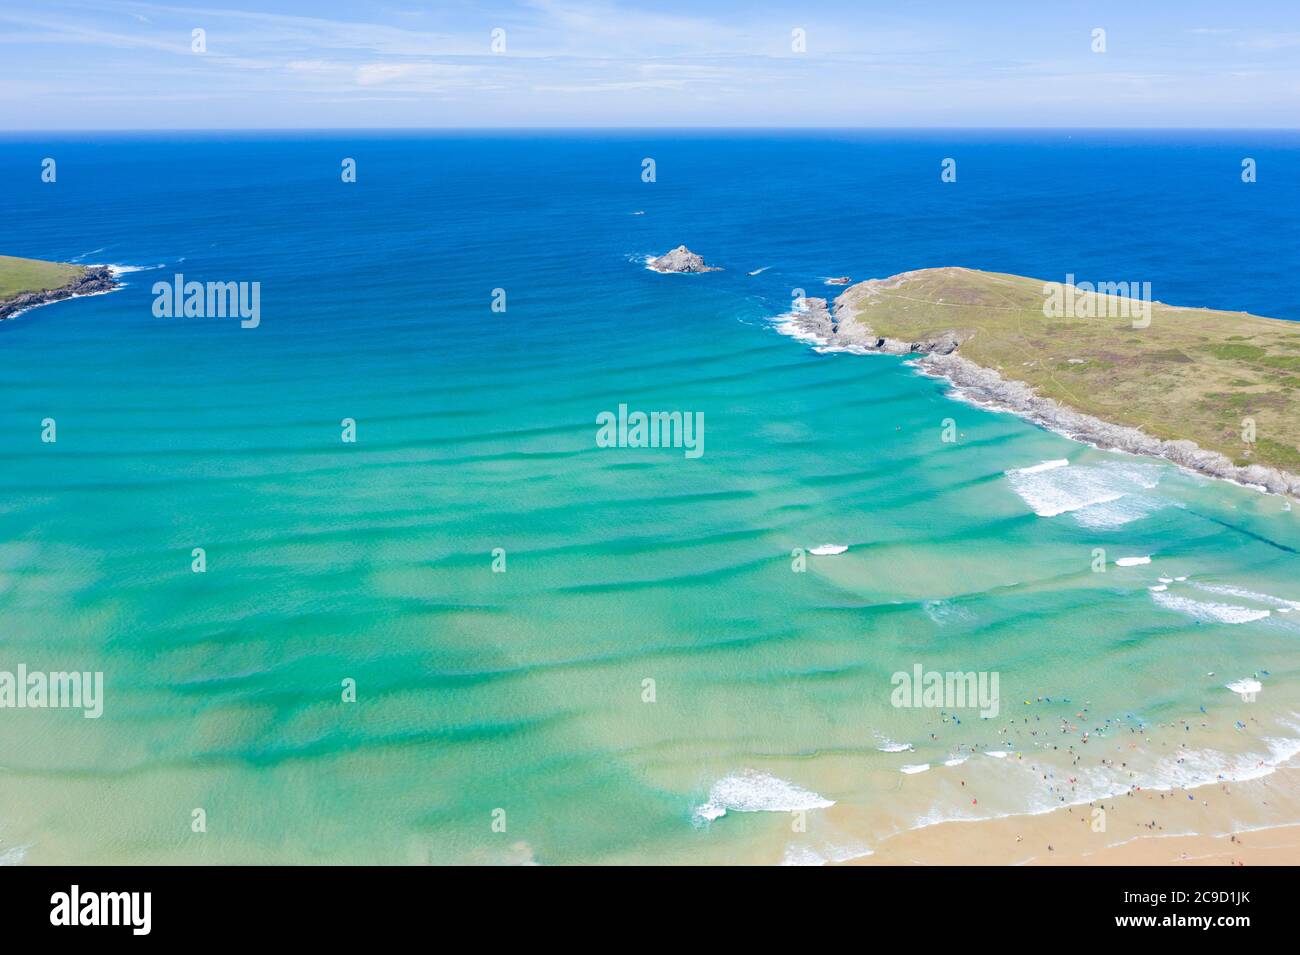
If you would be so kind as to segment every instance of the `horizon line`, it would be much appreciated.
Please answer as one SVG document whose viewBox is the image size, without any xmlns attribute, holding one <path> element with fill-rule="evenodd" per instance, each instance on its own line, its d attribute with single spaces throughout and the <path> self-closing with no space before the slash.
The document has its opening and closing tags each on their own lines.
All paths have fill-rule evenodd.
<svg viewBox="0 0 1300 955">
<path fill-rule="evenodd" d="M 317 132 L 560 132 L 723 131 L 768 132 L 967 131 L 1051 132 L 1070 131 L 1129 132 L 1300 132 L 1300 126 L 1152 126 L 1130 125 L 1108 126 L 928 125 L 866 125 L 852 126 L 802 125 L 796 126 L 702 125 L 664 125 L 466 126 L 338 126 L 154 127 L 8 128 L 0 132 L 0 138 L 17 134 L 88 133 L 200 133 L 271 132 L 294 133 Z"/>
</svg>

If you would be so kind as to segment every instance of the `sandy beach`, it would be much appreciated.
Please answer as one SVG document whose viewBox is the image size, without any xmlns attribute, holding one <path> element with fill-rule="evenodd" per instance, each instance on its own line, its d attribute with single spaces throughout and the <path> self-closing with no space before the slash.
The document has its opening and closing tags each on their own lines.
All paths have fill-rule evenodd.
<svg viewBox="0 0 1300 955">
<path fill-rule="evenodd" d="M 1145 791 L 1034 816 L 1019 816 L 969 822 L 950 822 L 901 833 L 880 843 L 872 855 L 853 860 L 846 864 L 869 865 L 1294 865 L 1300 863 L 1300 825 L 1266 820 L 1293 818 L 1300 801 L 1300 767 L 1287 766 L 1268 776 L 1246 782 L 1218 784 L 1189 790 Z M 1104 831 L 1094 831 L 1097 819 L 1104 818 Z M 1094 816 L 1094 809 L 1103 809 L 1104 817 Z"/>
</svg>

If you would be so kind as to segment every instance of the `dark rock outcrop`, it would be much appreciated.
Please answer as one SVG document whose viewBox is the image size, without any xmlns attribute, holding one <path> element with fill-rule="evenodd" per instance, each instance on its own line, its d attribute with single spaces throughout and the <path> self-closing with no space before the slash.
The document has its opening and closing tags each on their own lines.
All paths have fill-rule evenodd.
<svg viewBox="0 0 1300 955">
<path fill-rule="evenodd" d="M 721 270 L 716 267 L 706 265 L 702 257 L 691 251 L 683 244 L 659 257 L 650 260 L 649 267 L 660 272 L 695 273 Z"/>
</svg>

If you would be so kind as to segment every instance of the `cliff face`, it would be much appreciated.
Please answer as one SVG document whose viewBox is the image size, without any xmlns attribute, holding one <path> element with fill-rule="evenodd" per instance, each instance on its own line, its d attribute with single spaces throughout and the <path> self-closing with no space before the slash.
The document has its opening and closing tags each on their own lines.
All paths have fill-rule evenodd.
<svg viewBox="0 0 1300 955">
<path fill-rule="evenodd" d="M 955 331 L 946 331 L 933 337 L 915 341 L 909 341 L 877 335 L 872 329 L 856 319 L 852 309 L 844 305 L 842 296 L 832 306 L 823 298 L 807 296 L 790 316 L 790 322 L 804 335 L 816 338 L 824 347 L 854 351 L 875 351 L 898 355 L 921 354 L 950 354 L 961 345 L 964 335 Z"/>
<path fill-rule="evenodd" d="M 34 307 L 77 296 L 113 290 L 118 285 L 109 268 L 104 266 L 88 267 L 77 279 L 67 285 L 54 289 L 22 293 L 0 303 L 0 320 L 8 319 L 19 313 Z"/>
</svg>

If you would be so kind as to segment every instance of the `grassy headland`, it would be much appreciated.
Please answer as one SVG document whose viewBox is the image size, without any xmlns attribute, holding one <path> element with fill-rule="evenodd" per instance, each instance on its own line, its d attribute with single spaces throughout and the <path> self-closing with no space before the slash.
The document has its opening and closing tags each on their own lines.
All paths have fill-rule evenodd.
<svg viewBox="0 0 1300 955">
<path fill-rule="evenodd" d="M 0 255 L 0 321 L 30 308 L 78 295 L 110 290 L 116 285 L 109 268 L 101 266 L 85 266 Z"/>
<path fill-rule="evenodd" d="M 86 267 L 72 264 L 21 258 L 0 255 L 0 303 L 23 293 L 53 290 L 72 283 L 86 273 Z"/>
<path fill-rule="evenodd" d="M 1163 441 L 1187 440 L 1221 454 L 1240 467 L 1259 464 L 1300 475 L 1300 323 L 1235 312 L 1151 303 L 1146 328 L 1130 317 L 1135 301 L 1093 293 L 1083 309 L 1044 310 L 1048 295 L 1073 294 L 1076 300 L 1089 298 L 1088 293 L 1026 277 L 950 267 L 920 270 L 852 286 L 835 301 L 836 335 L 869 347 L 898 351 L 954 351 L 968 361 L 1032 388 L 1035 394 L 1102 421 L 1135 428 Z M 1123 317 L 1075 317 L 1078 311 L 1086 314 Z M 1251 421 L 1255 441 L 1245 440 Z"/>
</svg>

